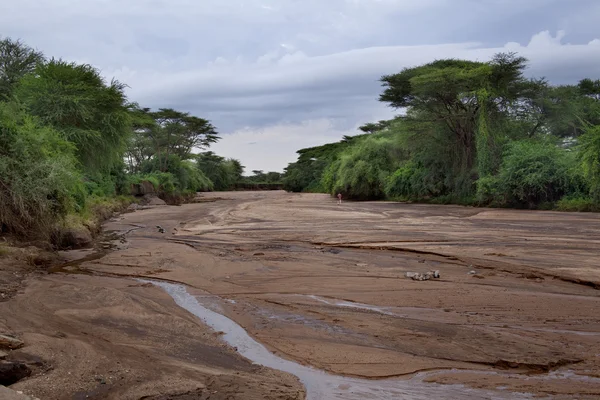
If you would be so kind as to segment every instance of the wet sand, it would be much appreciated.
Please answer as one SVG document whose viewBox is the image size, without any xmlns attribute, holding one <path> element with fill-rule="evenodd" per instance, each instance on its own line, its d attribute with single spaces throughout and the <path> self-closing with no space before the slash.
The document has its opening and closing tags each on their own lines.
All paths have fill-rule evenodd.
<svg viewBox="0 0 600 400">
<path fill-rule="evenodd" d="M 252 364 L 195 316 L 177 306 L 169 295 L 157 287 L 130 279 L 140 277 L 185 284 L 189 293 L 205 299 L 278 357 L 337 375 L 371 379 L 414 379 L 416 373 L 427 383 L 462 384 L 503 395 L 523 392 L 558 398 L 597 398 L 600 394 L 600 215 L 576 214 L 372 202 L 336 204 L 336 200 L 324 195 L 275 192 L 203 193 L 202 198 L 219 200 L 175 207 L 165 206 L 126 214 L 106 224 L 105 230 L 123 232 L 125 239 L 115 251 L 48 275 L 30 277 L 21 293 L 0 305 L 0 328 L 21 336 L 27 342 L 20 355 L 40 358 L 34 376 L 12 386 L 43 399 L 97 398 L 102 399 L 264 399 L 304 399 L 304 389 L 297 376 Z M 420 282 L 405 278 L 404 273 L 439 270 L 442 278 Z M 157 224 L 167 230 L 159 234 Z"/>
</svg>

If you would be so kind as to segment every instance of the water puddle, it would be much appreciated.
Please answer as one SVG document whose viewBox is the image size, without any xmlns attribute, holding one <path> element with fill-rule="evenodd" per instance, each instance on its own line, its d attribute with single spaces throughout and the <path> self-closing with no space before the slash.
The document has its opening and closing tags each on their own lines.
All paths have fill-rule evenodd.
<svg viewBox="0 0 600 400">
<path fill-rule="evenodd" d="M 418 400 L 441 399 L 507 399 L 532 398 L 528 395 L 515 393 L 489 391 L 469 388 L 459 385 L 440 385 L 423 382 L 424 374 L 418 374 L 408 380 L 392 379 L 377 380 L 359 379 L 334 375 L 284 359 L 273 354 L 265 347 L 250 337 L 244 329 L 233 321 L 221 314 L 201 305 L 195 297 L 189 294 L 184 286 L 165 282 L 143 281 L 152 283 L 166 291 L 175 301 L 178 305 L 195 315 L 214 330 L 224 332 L 223 339 L 243 356 L 257 364 L 296 375 L 306 388 L 308 400 L 334 399 L 353 400 L 403 399 Z"/>
</svg>

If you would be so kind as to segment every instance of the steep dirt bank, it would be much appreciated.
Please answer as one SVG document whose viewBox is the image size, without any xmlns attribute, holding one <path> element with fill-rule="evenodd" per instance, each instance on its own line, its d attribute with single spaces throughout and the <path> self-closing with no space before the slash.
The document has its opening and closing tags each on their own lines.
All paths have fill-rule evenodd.
<svg viewBox="0 0 600 400">
<path fill-rule="evenodd" d="M 426 379 L 446 383 L 462 382 L 474 386 L 566 396 L 577 394 L 591 398 L 600 395 L 599 380 L 580 376 L 600 378 L 600 323 L 597 312 L 600 301 L 599 215 L 476 209 L 450 206 L 407 205 L 392 203 L 345 203 L 339 206 L 327 196 L 289 194 L 282 192 L 219 193 L 219 201 L 138 211 L 106 224 L 106 229 L 124 232 L 127 240 L 119 250 L 59 273 L 31 280 L 23 293 L 0 305 L 3 328 L 20 335 L 28 345 L 21 351 L 41 359 L 47 370 L 13 386 L 42 398 L 152 398 L 161 394 L 189 392 L 192 399 L 215 398 L 298 398 L 303 395 L 297 381 L 288 375 L 253 366 L 223 345 L 217 336 L 155 287 L 148 287 L 122 277 L 146 277 L 186 283 L 197 294 L 207 297 L 277 355 L 340 374 L 373 378 L 404 376 L 420 371 L 442 370 Z M 442 279 L 418 282 L 403 277 L 406 271 L 424 272 L 431 269 L 440 270 Z M 495 375 L 480 375 L 474 370 L 503 372 Z M 449 368 L 460 368 L 466 372 L 450 372 Z"/>
</svg>

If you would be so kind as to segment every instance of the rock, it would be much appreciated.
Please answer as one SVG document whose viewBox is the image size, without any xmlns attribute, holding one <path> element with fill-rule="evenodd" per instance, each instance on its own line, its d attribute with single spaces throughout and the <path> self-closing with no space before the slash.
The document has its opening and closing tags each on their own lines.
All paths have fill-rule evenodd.
<svg viewBox="0 0 600 400">
<path fill-rule="evenodd" d="M 405 275 L 408 278 L 410 278 L 417 281 L 422 281 L 429 280 L 433 278 L 435 279 L 439 279 L 440 275 L 439 269 L 435 271 L 429 271 L 425 273 L 410 272 L 406 272 Z"/>
<path fill-rule="evenodd" d="M 11 385 L 31 375 L 31 369 L 26 365 L 21 363 L 4 361 L 0 361 L 0 385 Z"/>
<path fill-rule="evenodd" d="M 149 181 L 141 181 L 140 183 L 136 184 L 132 184 L 130 188 L 130 192 L 132 196 L 143 196 L 149 194 L 153 194 L 155 193 L 155 189 L 153 184 Z"/>
<path fill-rule="evenodd" d="M 143 201 L 145 205 L 155 206 L 166 205 L 167 203 L 163 200 L 159 198 L 156 195 L 148 194 L 143 196 Z"/>
<path fill-rule="evenodd" d="M 0 351 L 0 360 L 4 360 L 8 355 L 9 354 L 1 350 Z"/>
<path fill-rule="evenodd" d="M 5 400 L 39 400 L 39 399 L 31 397 L 0 385 L 0 399 Z"/>
<path fill-rule="evenodd" d="M 130 204 L 127 208 L 128 211 L 135 211 L 139 209 L 140 207 L 137 203 L 134 203 Z"/>
<path fill-rule="evenodd" d="M 471 271 L 470 270 L 468 274 L 473 275 L 477 274 L 478 273 L 474 270 Z"/>
<path fill-rule="evenodd" d="M 356 266 L 359 267 L 366 267 L 369 265 L 365 263 L 357 263 Z"/>
<path fill-rule="evenodd" d="M 23 347 L 24 343 L 20 340 L 11 336 L 7 335 L 0 335 L 0 347 L 2 348 L 6 348 L 14 350 Z"/>
<path fill-rule="evenodd" d="M 83 227 L 74 227 L 72 228 L 67 228 L 61 232 L 60 237 L 60 246 L 64 248 L 69 248 L 76 249 L 85 247 L 91 244 L 93 240 L 92 236 L 90 232 L 87 228 Z"/>
</svg>

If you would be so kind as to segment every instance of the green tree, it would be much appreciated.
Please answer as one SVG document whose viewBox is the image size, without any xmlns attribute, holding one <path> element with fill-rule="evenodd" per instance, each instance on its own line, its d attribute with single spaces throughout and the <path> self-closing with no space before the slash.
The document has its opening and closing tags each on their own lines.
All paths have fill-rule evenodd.
<svg viewBox="0 0 600 400">
<path fill-rule="evenodd" d="M 132 123 L 132 133 L 129 137 L 127 145 L 126 155 L 127 161 L 127 167 L 130 173 L 139 173 L 142 164 L 150 160 L 156 153 L 156 151 L 151 136 L 152 131 L 158 129 L 156 122 L 151 113 L 149 108 L 141 108 L 136 104 L 132 104 L 130 111 L 130 115 Z"/>
<path fill-rule="evenodd" d="M 484 101 L 487 106 L 485 112 L 490 116 L 507 109 L 525 93 L 527 88 L 527 81 L 523 76 L 526 60 L 513 54 L 499 54 L 487 63 L 452 59 L 435 61 L 419 67 L 407 68 L 398 74 L 383 76 L 381 80 L 385 89 L 380 97 L 380 101 L 386 102 L 395 108 L 404 108 L 408 110 L 408 117 L 425 122 L 435 122 L 443 125 L 458 144 L 459 153 L 455 156 L 460 159 L 463 173 L 470 171 L 476 163 L 476 135 L 479 123 L 479 115 Z M 481 96 L 482 91 L 486 92 L 486 96 Z"/>
<path fill-rule="evenodd" d="M 160 108 L 157 112 L 150 113 L 156 123 L 155 127 L 148 131 L 154 147 L 156 157 L 163 161 L 165 166 L 170 155 L 177 155 L 180 159 L 184 160 L 192 158 L 194 148 L 198 148 L 203 149 L 218 141 L 219 137 L 214 126 L 208 121 L 198 117 L 192 116 L 188 113 L 181 112 L 171 109 Z"/>
<path fill-rule="evenodd" d="M 44 57 L 42 53 L 31 48 L 19 40 L 13 40 L 9 38 L 0 39 L 0 101 L 9 98 L 19 81 L 26 75 L 34 71 L 37 65 L 44 61 Z"/>
<path fill-rule="evenodd" d="M 74 144 L 77 150 L 78 159 L 88 172 L 94 172 L 98 170 L 107 171 L 113 166 L 121 162 L 131 130 L 131 120 L 123 84 L 114 80 L 107 85 L 97 69 L 87 64 L 77 64 L 53 59 L 46 63 L 38 65 L 33 73 L 25 76 L 14 94 L 26 106 L 30 113 L 38 117 L 42 122 L 51 126 L 63 134 L 64 138 Z"/>
<path fill-rule="evenodd" d="M 366 133 L 372 133 L 380 131 L 385 129 L 394 121 L 381 120 L 376 123 L 368 123 L 363 125 L 359 127 L 360 130 Z"/>
<path fill-rule="evenodd" d="M 217 155 L 211 151 L 200 153 L 196 158 L 197 166 L 204 175 L 208 177 L 213 184 L 215 190 L 229 190 L 235 185 L 237 177 L 237 172 L 234 167 L 233 163 L 229 162 L 223 157 Z"/>
</svg>

